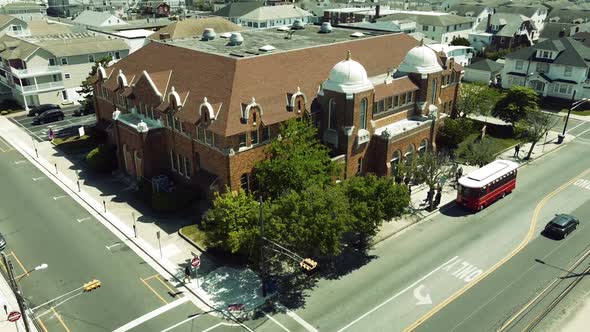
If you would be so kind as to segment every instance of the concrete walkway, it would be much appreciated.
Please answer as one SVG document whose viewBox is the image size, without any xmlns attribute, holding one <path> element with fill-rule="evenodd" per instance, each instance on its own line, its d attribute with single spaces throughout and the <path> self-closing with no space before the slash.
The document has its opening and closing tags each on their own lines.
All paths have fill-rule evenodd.
<svg viewBox="0 0 590 332">
<path fill-rule="evenodd" d="M 0 277 L 0 318 L 0 331 L 5 332 L 12 332 L 25 331 L 23 320 L 24 317 L 21 317 L 18 321 L 14 322 L 9 322 L 7 319 L 8 314 L 15 311 L 20 312 L 18 304 L 13 292 L 7 281 L 4 278 Z M 31 332 L 36 332 L 38 331 L 34 323 L 29 319 L 28 321 Z"/>
</svg>

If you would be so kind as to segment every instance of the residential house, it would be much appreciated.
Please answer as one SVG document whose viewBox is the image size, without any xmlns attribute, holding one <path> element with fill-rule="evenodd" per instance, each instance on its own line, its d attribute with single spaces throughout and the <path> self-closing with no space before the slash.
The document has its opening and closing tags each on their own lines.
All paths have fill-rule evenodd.
<svg viewBox="0 0 590 332">
<path fill-rule="evenodd" d="M 444 44 L 437 43 L 433 44 L 430 44 L 427 46 L 435 51 L 444 53 L 447 59 L 453 59 L 455 63 L 460 65 L 464 67 L 469 65 L 475 51 L 473 47 L 467 46 L 455 46 Z"/>
<path fill-rule="evenodd" d="M 546 19 L 548 15 L 548 8 L 542 5 L 528 5 L 512 4 L 512 3 L 508 5 L 499 5 L 495 7 L 496 14 L 498 13 L 502 13 L 519 14 L 529 18 L 535 30 L 539 31 L 543 30 Z M 536 33 L 533 37 L 533 41 L 536 41 L 539 36 L 539 33 Z"/>
<path fill-rule="evenodd" d="M 0 35 L 8 34 L 9 35 L 16 36 L 25 35 L 29 35 L 30 33 L 28 29 L 28 23 L 23 20 L 10 15 L 0 14 Z"/>
<path fill-rule="evenodd" d="M 512 49 L 522 47 L 526 47 L 532 45 L 534 40 L 538 38 L 538 31 L 535 27 L 530 18 L 520 14 L 512 13 L 496 13 L 487 20 L 480 23 L 476 28 L 477 31 L 483 32 L 491 34 L 490 43 L 484 46 L 486 49 L 496 51 L 506 49 Z M 481 35 L 472 33 L 470 39 L 474 40 L 478 36 L 480 42 L 484 42 Z"/>
<path fill-rule="evenodd" d="M 559 23 L 547 22 L 545 26 L 539 37 L 539 41 L 543 41 L 547 39 L 554 39 L 566 37 L 570 37 L 574 35 L 579 32 L 585 32 L 590 31 L 590 22 L 586 23 L 579 23 L 575 24 L 571 23 Z"/>
<path fill-rule="evenodd" d="M 164 2 L 155 3 L 153 2 L 144 2 L 143 1 L 141 10 L 143 14 L 149 17 L 169 17 L 171 12 L 171 6 Z"/>
<path fill-rule="evenodd" d="M 239 24 L 243 26 L 258 28 L 278 27 L 292 24 L 297 20 L 304 24 L 312 23 L 312 14 L 294 5 L 277 5 L 275 6 L 265 6 L 259 7 L 243 15 L 239 19 Z"/>
<path fill-rule="evenodd" d="M 396 12 L 377 19 L 379 21 L 389 21 L 406 19 L 407 20 L 412 20 L 416 22 L 416 31 L 422 33 L 428 38 L 438 42 L 448 44 L 454 39 L 459 37 L 464 38 L 468 38 L 468 34 L 473 30 L 475 18 L 469 17 L 464 17 L 447 13 L 433 12 L 401 11 L 394 11 Z"/>
<path fill-rule="evenodd" d="M 416 22 L 409 20 L 401 20 L 399 21 L 391 21 L 369 22 L 342 23 L 337 26 L 342 27 L 348 27 L 356 29 L 369 30 L 381 31 L 396 32 L 402 32 L 408 34 L 414 33 L 416 30 Z"/>
<path fill-rule="evenodd" d="M 577 24 L 586 23 L 590 22 L 590 8 L 581 8 L 574 6 L 565 7 L 555 8 L 548 14 L 547 21 L 553 23 L 564 23 Z"/>
<path fill-rule="evenodd" d="M 45 4 L 32 2 L 24 2 L 13 2 L 5 4 L 0 7 L 0 14 L 9 15 L 16 17 L 22 20 L 37 20 L 46 18 L 47 14 L 47 8 Z"/>
<path fill-rule="evenodd" d="M 147 37 L 150 40 L 157 40 L 176 39 L 196 37 L 200 37 L 206 29 L 211 29 L 214 33 L 219 34 L 228 32 L 239 31 L 245 29 L 241 26 L 233 23 L 222 17 L 206 17 L 202 18 L 196 18 L 177 21 L 153 33 Z"/>
<path fill-rule="evenodd" d="M 330 149 L 333 160 L 342 164 L 344 178 L 371 173 L 386 176 L 395 176 L 400 163 L 432 149 L 437 127 L 453 111 L 462 73 L 462 67 L 404 34 L 378 33 L 367 34 L 351 29 L 334 28 L 322 31 L 322 27 L 307 25 L 287 40 L 283 31 L 276 29 L 254 29 L 231 33 L 229 37 L 209 39 L 189 38 L 152 42 L 120 62 L 106 68 L 100 67 L 93 79 L 98 126 L 107 132 L 110 142 L 116 143 L 120 168 L 132 177 L 151 179 L 164 174 L 178 183 L 192 184 L 212 196 L 211 191 L 254 189 L 253 166 L 265 157 L 267 143 L 278 136 L 280 125 L 290 119 L 308 117 L 318 129 L 318 137 Z"/>
<path fill-rule="evenodd" d="M 95 62 L 104 57 L 111 55 L 115 62 L 128 55 L 128 46 L 121 40 L 111 40 L 86 34 L 69 34 L 60 36 L 42 36 L 16 37 L 6 36 L 0 37 L 0 82 L 4 92 L 9 94 L 26 108 L 35 105 L 50 103 L 70 103 L 77 102 L 80 98 L 78 91 L 82 82 L 86 79 Z"/>
<path fill-rule="evenodd" d="M 83 11 L 88 7 L 94 8 L 94 4 L 102 4 L 107 2 L 100 0 L 87 0 L 84 2 L 76 0 L 47 0 L 47 13 L 52 16 L 61 17 L 73 17 L 77 15 Z"/>
<path fill-rule="evenodd" d="M 493 7 L 485 4 L 456 4 L 445 10 L 448 13 L 460 16 L 471 17 L 475 19 L 475 26 L 487 20 L 488 15 L 493 15 L 494 11 Z"/>
<path fill-rule="evenodd" d="M 589 48 L 590 48 L 590 32 L 577 32 L 573 37 L 573 38 L 581 43 L 585 46 Z"/>
<path fill-rule="evenodd" d="M 464 67 L 465 73 L 463 80 L 466 82 L 477 82 L 487 84 L 498 84 L 501 79 L 501 72 L 504 66 L 504 65 L 495 61 L 488 59 L 480 59 L 480 60 L 469 65 Z"/>
<path fill-rule="evenodd" d="M 171 21 L 167 18 L 150 18 L 148 19 L 124 21 L 122 25 L 90 26 L 87 27 L 88 31 L 98 36 L 103 36 L 108 39 L 117 39 L 125 41 L 129 47 L 129 53 L 133 53 L 138 49 L 142 47 L 150 41 L 146 38 L 151 35 L 156 31 L 173 23 L 175 21 Z"/>
<path fill-rule="evenodd" d="M 125 25 L 128 23 L 126 21 L 114 15 L 109 12 L 100 12 L 85 10 L 78 15 L 73 21 L 74 24 L 84 26 L 88 28 L 95 28 L 113 26 Z"/>
<path fill-rule="evenodd" d="M 223 17 L 236 24 L 242 25 L 240 19 L 243 16 L 264 5 L 262 2 L 256 1 L 239 1 L 227 4 L 213 12 L 213 15 Z"/>
<path fill-rule="evenodd" d="M 575 93 L 576 98 L 590 98 L 590 48 L 570 37 L 543 41 L 530 47 L 524 48 L 507 55 L 505 65 L 502 71 L 502 88 L 509 88 L 514 85 L 529 86 L 543 96 L 571 99 Z"/>
</svg>

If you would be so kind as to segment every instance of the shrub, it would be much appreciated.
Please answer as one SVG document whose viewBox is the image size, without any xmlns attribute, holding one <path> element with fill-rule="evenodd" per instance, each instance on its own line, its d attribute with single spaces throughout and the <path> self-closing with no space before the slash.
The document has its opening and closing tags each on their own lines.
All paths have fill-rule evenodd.
<svg viewBox="0 0 590 332">
<path fill-rule="evenodd" d="M 94 171 L 103 173 L 112 171 L 117 168 L 116 157 L 116 147 L 112 145 L 106 145 L 102 144 L 97 147 L 89 152 L 86 157 L 86 162 L 89 168 Z"/>
<path fill-rule="evenodd" d="M 4 110 L 0 112 L 1 115 L 6 115 L 10 113 L 9 111 Z"/>
<path fill-rule="evenodd" d="M 437 134 L 437 145 L 443 147 L 453 149 L 457 147 L 467 136 L 473 133 L 476 129 L 474 125 L 472 120 L 465 118 L 453 119 L 447 118 L 444 122 L 443 126 L 440 127 Z"/>
<path fill-rule="evenodd" d="M 179 211 L 188 207 L 196 200 L 202 198 L 201 192 L 199 190 L 189 186 L 181 185 L 176 186 L 169 192 L 162 191 L 160 192 L 153 192 L 151 182 L 148 180 L 143 180 L 138 183 L 137 197 L 142 201 L 150 206 L 155 212 L 164 213 Z"/>
</svg>

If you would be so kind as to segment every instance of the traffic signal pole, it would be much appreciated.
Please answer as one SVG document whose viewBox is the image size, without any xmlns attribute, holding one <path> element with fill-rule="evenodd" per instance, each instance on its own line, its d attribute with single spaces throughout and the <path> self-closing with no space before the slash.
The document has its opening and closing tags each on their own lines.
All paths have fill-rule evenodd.
<svg viewBox="0 0 590 332">
<path fill-rule="evenodd" d="M 262 293 L 262 297 L 266 297 L 266 286 L 265 282 L 266 274 L 266 269 L 264 251 L 265 240 L 264 235 L 263 207 L 262 196 L 260 196 L 259 201 L 259 209 L 260 231 L 260 238 L 261 236 L 260 245 L 261 268 Z"/>
<path fill-rule="evenodd" d="M 12 264 L 7 258 L 4 252 L 2 252 L 1 255 L 8 274 L 10 284 L 15 294 L 16 299 L 20 310 L 26 332 L 30 332 L 30 329 L 26 311 L 24 301 L 20 291 L 17 283 L 14 277 L 14 273 Z"/>
</svg>

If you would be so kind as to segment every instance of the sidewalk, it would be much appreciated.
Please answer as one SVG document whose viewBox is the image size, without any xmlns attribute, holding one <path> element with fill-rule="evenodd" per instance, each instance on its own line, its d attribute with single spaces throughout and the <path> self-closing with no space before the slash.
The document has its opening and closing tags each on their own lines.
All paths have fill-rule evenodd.
<svg viewBox="0 0 590 332">
<path fill-rule="evenodd" d="M 431 212 L 426 210 L 426 206 L 422 204 L 427 194 L 427 186 L 423 184 L 418 186 L 412 187 L 411 198 L 411 209 L 413 209 L 413 213 L 391 221 L 383 223 L 381 229 L 374 239 L 375 244 L 393 236 L 419 222 L 427 220 L 438 212 L 452 206 L 457 195 L 456 190 L 448 180 L 442 191 L 441 202 L 438 209 Z M 572 135 L 566 134 L 563 144 L 556 144 L 558 133 L 551 131 L 547 137 L 547 142 L 542 141 L 536 144 L 534 148 L 530 160 L 523 160 L 530 148 L 530 143 L 523 144 L 520 149 L 519 158 L 515 157 L 513 147 L 507 149 L 496 158 L 518 162 L 520 168 L 529 163 L 533 162 L 548 153 L 555 150 L 571 141 L 574 137 Z M 463 169 L 463 174 L 465 175 L 479 168 L 477 166 L 460 165 Z"/>
<path fill-rule="evenodd" d="M 24 317 L 22 317 L 15 323 L 7 321 L 7 315 L 4 311 L 4 305 L 6 305 L 6 310 L 9 314 L 14 311 L 20 312 L 16 298 L 12 290 L 9 285 L 7 280 L 5 280 L 3 276 L 0 275 L 0 318 L 0 331 L 5 332 L 12 332 L 25 331 L 23 320 Z M 32 332 L 38 332 L 35 325 L 29 318 L 29 327 Z"/>
</svg>

